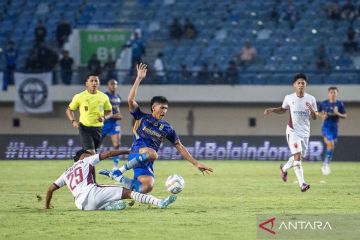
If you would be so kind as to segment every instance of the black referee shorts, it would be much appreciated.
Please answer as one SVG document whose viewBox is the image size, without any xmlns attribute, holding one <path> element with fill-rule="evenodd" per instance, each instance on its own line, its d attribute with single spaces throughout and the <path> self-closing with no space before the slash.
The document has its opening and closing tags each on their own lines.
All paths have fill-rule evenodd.
<svg viewBox="0 0 360 240">
<path fill-rule="evenodd" d="M 97 150 L 101 144 L 101 140 L 102 127 L 89 127 L 85 126 L 80 123 L 79 130 L 80 139 L 82 146 L 85 150 L 92 149 Z"/>
</svg>

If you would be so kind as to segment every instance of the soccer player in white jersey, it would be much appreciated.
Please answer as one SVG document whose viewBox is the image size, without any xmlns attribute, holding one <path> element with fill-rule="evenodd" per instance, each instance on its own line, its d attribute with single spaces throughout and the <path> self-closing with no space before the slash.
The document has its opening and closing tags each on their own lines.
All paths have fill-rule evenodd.
<svg viewBox="0 0 360 240">
<path fill-rule="evenodd" d="M 271 108 L 265 109 L 264 114 L 267 115 L 271 113 L 282 114 L 289 110 L 289 121 L 286 130 L 287 141 L 292 155 L 286 164 L 280 164 L 281 175 L 284 182 L 287 182 L 288 170 L 293 167 L 300 187 L 302 192 L 307 191 L 311 186 L 304 181 L 304 173 L 301 160 L 306 156 L 310 132 L 310 118 L 315 120 L 318 114 L 316 100 L 313 96 L 305 92 L 308 80 L 306 75 L 302 73 L 294 75 L 293 85 L 296 92 L 285 96 L 282 106 L 277 108 Z"/>
<path fill-rule="evenodd" d="M 119 186 L 111 185 L 99 185 L 95 183 L 93 172 L 94 166 L 102 160 L 115 156 L 128 154 L 130 150 L 116 150 L 93 155 L 89 152 L 85 150 L 79 150 L 74 157 L 74 164 L 68 169 L 53 183 L 49 186 L 46 197 L 45 208 L 48 209 L 52 208 L 51 203 L 53 192 L 66 185 L 72 193 L 77 208 L 83 210 L 121 210 L 126 207 L 125 203 L 120 199 L 132 199 L 141 203 L 151 204 L 161 208 L 165 208 L 176 200 L 176 195 L 172 195 L 162 200 L 150 195 L 141 194 Z"/>
</svg>

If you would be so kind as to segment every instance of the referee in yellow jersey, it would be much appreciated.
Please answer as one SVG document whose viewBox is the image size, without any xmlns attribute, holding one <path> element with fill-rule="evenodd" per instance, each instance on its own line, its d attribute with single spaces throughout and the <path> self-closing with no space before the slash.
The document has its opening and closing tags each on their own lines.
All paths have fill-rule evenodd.
<svg viewBox="0 0 360 240">
<path fill-rule="evenodd" d="M 73 127 L 79 129 L 80 139 L 83 149 L 95 154 L 97 149 L 101 143 L 101 134 L 104 120 L 112 117 L 112 107 L 108 96 L 104 93 L 98 90 L 100 83 L 98 75 L 94 74 L 88 74 L 86 82 L 86 90 L 75 95 L 73 98 L 66 111 L 66 114 L 71 123 Z M 74 112 L 79 109 L 80 116 L 79 121 L 76 120 Z"/>
</svg>

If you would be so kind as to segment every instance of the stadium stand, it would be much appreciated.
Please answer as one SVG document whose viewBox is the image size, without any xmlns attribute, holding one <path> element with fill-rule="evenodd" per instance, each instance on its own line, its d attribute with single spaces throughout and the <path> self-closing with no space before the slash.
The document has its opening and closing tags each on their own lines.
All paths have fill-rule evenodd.
<svg viewBox="0 0 360 240">
<path fill-rule="evenodd" d="M 0 2 L 0 44 L 4 49 L 9 39 L 14 41 L 19 53 L 17 61 L 18 71 L 24 68 L 34 41 L 34 32 L 38 19 L 42 19 L 48 32 L 46 39 L 47 45 L 59 52 L 55 45 L 55 30 L 61 15 L 75 28 L 99 27 L 104 28 L 111 28 L 115 27 L 132 29 L 141 28 L 147 51 L 144 61 L 151 64 L 159 52 L 163 52 L 167 73 L 167 84 L 226 84 L 226 71 L 229 61 L 235 58 L 246 41 L 250 41 L 257 51 L 257 58 L 246 68 L 238 67 L 237 80 L 229 83 L 234 84 L 287 84 L 294 72 L 304 71 L 310 74 L 313 83 L 320 84 L 324 83 L 355 84 L 360 83 L 359 72 L 359 57 L 357 52 L 349 53 L 344 51 L 343 43 L 346 39 L 349 26 L 354 26 L 355 32 L 359 32 L 360 22 L 358 15 L 352 20 L 342 19 L 333 21 L 326 16 L 326 6 L 331 2 L 324 0 L 294 1 L 288 6 L 289 2 L 268 0 L 260 1 L 242 1 L 224 0 L 220 1 L 192 0 L 127 0 L 119 1 L 105 0 L 99 1 L 91 0 L 53 1 L 47 0 L 9 0 Z M 176 16 L 182 24 L 187 16 L 196 28 L 197 36 L 193 39 L 170 39 L 169 34 L 169 26 Z M 212 78 L 198 79 L 198 71 L 205 62 L 209 67 L 216 63 L 223 73 L 219 82 Z M 331 70 L 324 72 L 316 70 L 316 50 L 321 43 L 325 45 Z M 191 72 L 190 77 L 184 80 L 181 77 L 182 65 L 186 65 L 187 71 Z M 293 12 L 293 16 L 286 16 L 289 7 Z M 274 18 L 271 8 L 279 15 Z M 342 7 L 346 1 L 342 0 L 338 2 Z M 1 65 L 4 66 L 3 57 Z"/>
</svg>

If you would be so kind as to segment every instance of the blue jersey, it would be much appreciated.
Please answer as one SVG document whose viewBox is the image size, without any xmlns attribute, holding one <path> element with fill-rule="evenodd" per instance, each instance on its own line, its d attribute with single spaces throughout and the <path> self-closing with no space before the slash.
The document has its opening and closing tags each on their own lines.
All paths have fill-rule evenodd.
<svg viewBox="0 0 360 240">
<path fill-rule="evenodd" d="M 118 114 L 119 112 L 118 110 L 120 106 L 121 102 L 121 98 L 119 94 L 112 95 L 110 92 L 105 92 L 105 93 L 109 98 L 110 102 L 112 106 L 112 114 Z M 105 120 L 104 124 L 113 124 L 118 120 L 111 118 L 106 120 Z"/>
<path fill-rule="evenodd" d="M 334 112 L 334 108 L 337 107 L 339 112 L 343 114 L 346 112 L 345 109 L 343 102 L 339 101 L 333 102 L 328 101 L 330 100 L 325 100 L 320 104 L 319 108 L 319 112 L 323 112 L 327 113 L 327 117 L 324 121 L 322 127 L 322 135 L 327 139 L 330 141 L 337 141 L 338 135 L 338 126 L 339 116 L 337 116 Z"/>
<path fill-rule="evenodd" d="M 334 108 L 337 107 L 339 112 L 339 113 L 344 114 L 346 113 L 345 107 L 342 101 L 335 100 L 337 101 L 335 102 L 331 102 L 328 100 L 326 100 L 322 102 L 319 107 L 319 112 L 323 112 L 327 113 L 327 118 L 324 120 L 323 125 L 324 126 L 336 126 L 338 125 L 339 117 L 334 112 Z"/>
<path fill-rule="evenodd" d="M 138 106 L 133 112 L 130 112 L 136 121 L 135 122 L 133 130 L 134 136 L 134 142 L 131 149 L 131 152 L 136 152 L 139 148 L 146 147 L 152 148 L 157 152 L 163 140 L 166 139 L 170 141 L 174 145 L 179 141 L 179 137 L 177 135 L 175 131 L 170 124 L 163 120 L 159 121 L 150 114 L 143 113 Z"/>
</svg>

